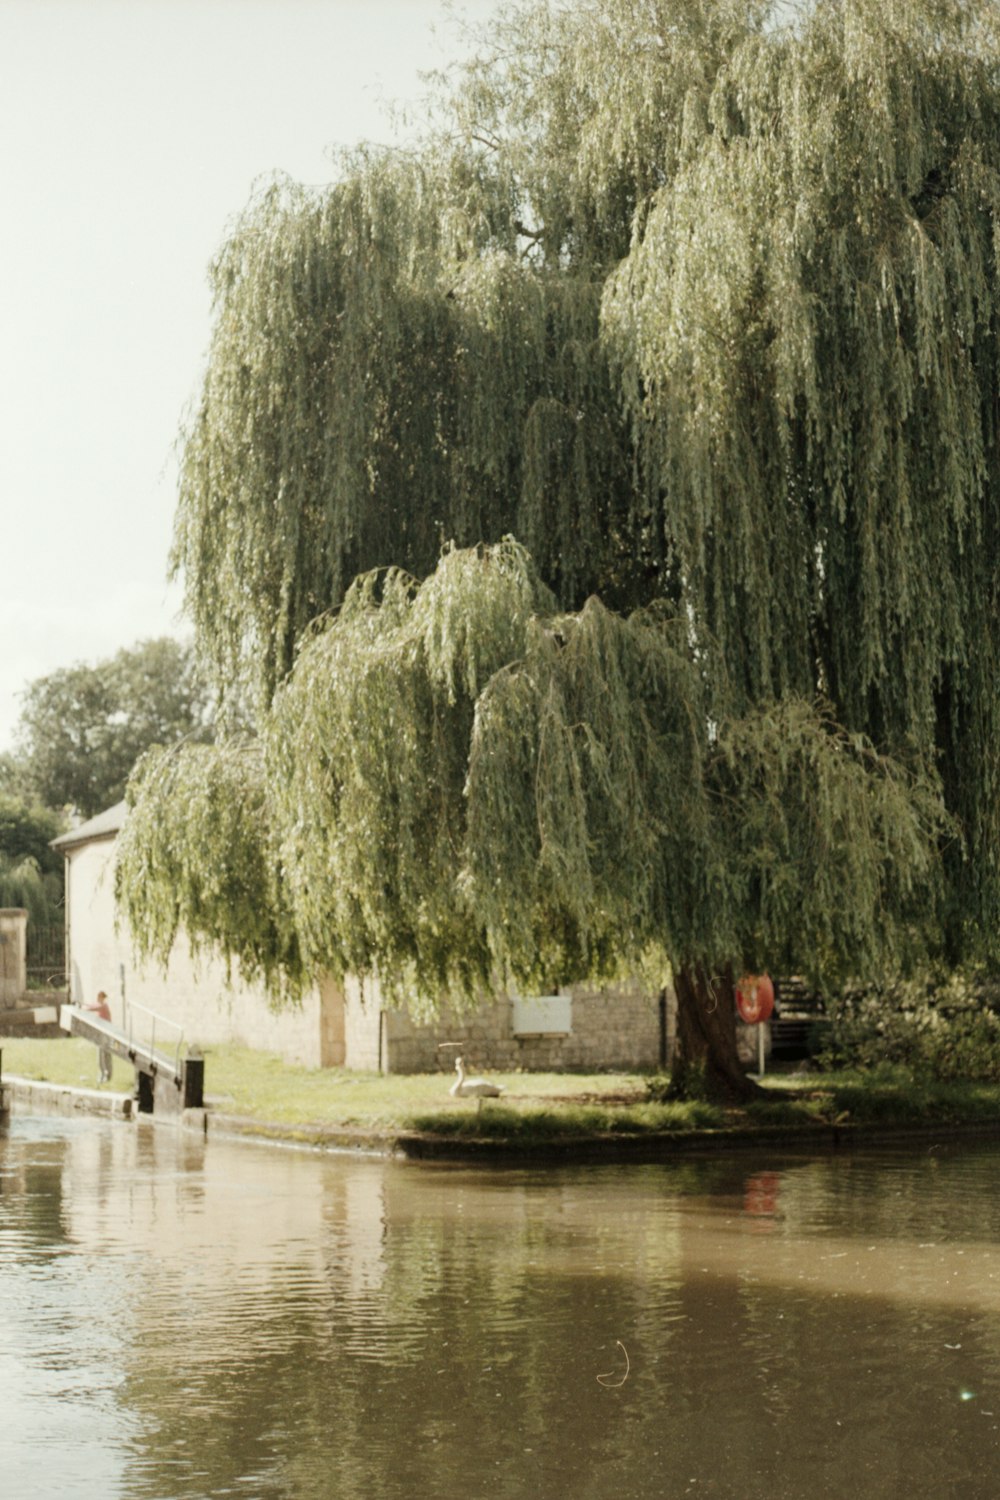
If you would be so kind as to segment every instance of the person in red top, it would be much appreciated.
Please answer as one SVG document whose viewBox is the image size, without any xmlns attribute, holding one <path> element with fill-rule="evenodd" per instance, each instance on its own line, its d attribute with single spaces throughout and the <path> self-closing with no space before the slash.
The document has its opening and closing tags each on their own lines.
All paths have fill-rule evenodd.
<svg viewBox="0 0 1000 1500">
<path fill-rule="evenodd" d="M 99 1049 L 99 1083 L 110 1082 L 112 1074 L 112 1053 L 110 1048 L 102 1045 Z M 95 1002 L 86 1004 L 85 1008 L 94 1013 L 104 1020 L 110 1022 L 112 1018 L 106 992 L 102 990 L 98 992 Z"/>
</svg>

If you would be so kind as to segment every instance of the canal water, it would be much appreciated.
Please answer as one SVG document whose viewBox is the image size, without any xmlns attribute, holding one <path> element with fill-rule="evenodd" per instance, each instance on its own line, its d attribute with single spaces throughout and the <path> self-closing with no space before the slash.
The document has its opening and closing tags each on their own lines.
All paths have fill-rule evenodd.
<svg viewBox="0 0 1000 1500">
<path fill-rule="evenodd" d="M 405 1164 L 210 1141 L 160 1125 L 15 1116 L 0 1140 L 0 1488 L 12 1500 L 152 1500 L 508 1497 L 512 1500 L 671 1500 L 676 1497 L 994 1500 L 1000 1493 L 1000 1151 L 931 1143 L 912 1153 L 686 1161 L 661 1165 L 499 1169 Z"/>
</svg>

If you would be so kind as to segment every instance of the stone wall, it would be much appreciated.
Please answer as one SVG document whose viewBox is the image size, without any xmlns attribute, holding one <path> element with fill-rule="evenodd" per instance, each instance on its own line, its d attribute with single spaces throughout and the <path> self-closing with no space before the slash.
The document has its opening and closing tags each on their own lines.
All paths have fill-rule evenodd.
<svg viewBox="0 0 1000 1500">
<path fill-rule="evenodd" d="M 604 987 L 573 986 L 562 992 L 571 995 L 571 1029 L 568 1035 L 515 1035 L 513 1024 L 513 1001 L 506 997 L 472 1012 L 462 1013 L 445 1008 L 434 1022 L 422 1025 L 396 1009 L 386 1012 L 383 1025 L 383 1070 L 402 1073 L 453 1069 L 458 1046 L 470 1067 L 504 1070 L 654 1070 L 665 1062 L 669 1037 L 669 1006 L 661 1004 L 660 995 L 635 981 Z"/>
<path fill-rule="evenodd" d="M 26 941 L 27 911 L 20 908 L 0 908 L 0 1007 L 14 1006 L 23 996 L 27 987 L 26 960 Z"/>
</svg>

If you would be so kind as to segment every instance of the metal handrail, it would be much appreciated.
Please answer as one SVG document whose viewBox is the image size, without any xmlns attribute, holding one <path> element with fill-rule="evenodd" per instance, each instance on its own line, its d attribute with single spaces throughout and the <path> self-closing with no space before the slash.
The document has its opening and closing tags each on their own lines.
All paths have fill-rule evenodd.
<svg viewBox="0 0 1000 1500">
<path fill-rule="evenodd" d="M 134 1001 L 126 1000 L 125 1005 L 127 1016 L 127 1031 L 130 1048 L 134 1043 L 132 1011 L 140 1011 L 152 1020 L 151 1034 L 148 1045 L 151 1054 L 156 1052 L 156 1023 L 175 1029 L 178 1033 L 174 1056 L 174 1068 L 176 1074 L 180 1074 L 181 1049 L 185 1044 L 183 1029 L 180 1024 Z"/>
</svg>

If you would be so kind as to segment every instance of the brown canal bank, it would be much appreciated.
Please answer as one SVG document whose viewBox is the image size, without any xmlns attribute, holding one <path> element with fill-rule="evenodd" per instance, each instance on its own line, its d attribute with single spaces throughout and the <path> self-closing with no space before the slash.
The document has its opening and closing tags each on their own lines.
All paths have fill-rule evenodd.
<svg viewBox="0 0 1000 1500">
<path fill-rule="evenodd" d="M 622 1105 L 601 1129 L 590 1127 L 570 1111 L 560 1120 L 558 1110 L 516 1118 L 502 1106 L 472 1107 L 461 1114 L 449 1113 L 411 1125 L 376 1121 L 280 1120 L 234 1112 L 209 1101 L 204 1108 L 182 1110 L 174 1114 L 140 1114 L 130 1092 L 82 1087 L 6 1074 L 0 1082 L 0 1114 L 91 1114 L 193 1132 L 208 1139 L 236 1140 L 315 1152 L 337 1152 L 430 1161 L 561 1164 L 628 1162 L 665 1162 L 682 1157 L 769 1151 L 811 1154 L 911 1146 L 932 1150 L 937 1143 L 960 1139 L 1000 1140 L 1000 1111 L 963 1119 L 954 1110 L 928 1115 L 915 1107 L 910 1117 L 853 1119 L 790 1118 L 763 1123 L 753 1120 L 749 1111 L 729 1111 L 730 1118 L 713 1124 L 657 1129 L 646 1117 L 641 1128 L 631 1129 Z M 774 1106 L 792 1109 L 799 1100 L 776 1098 Z M 870 1102 L 886 1103 L 875 1083 Z"/>
</svg>

